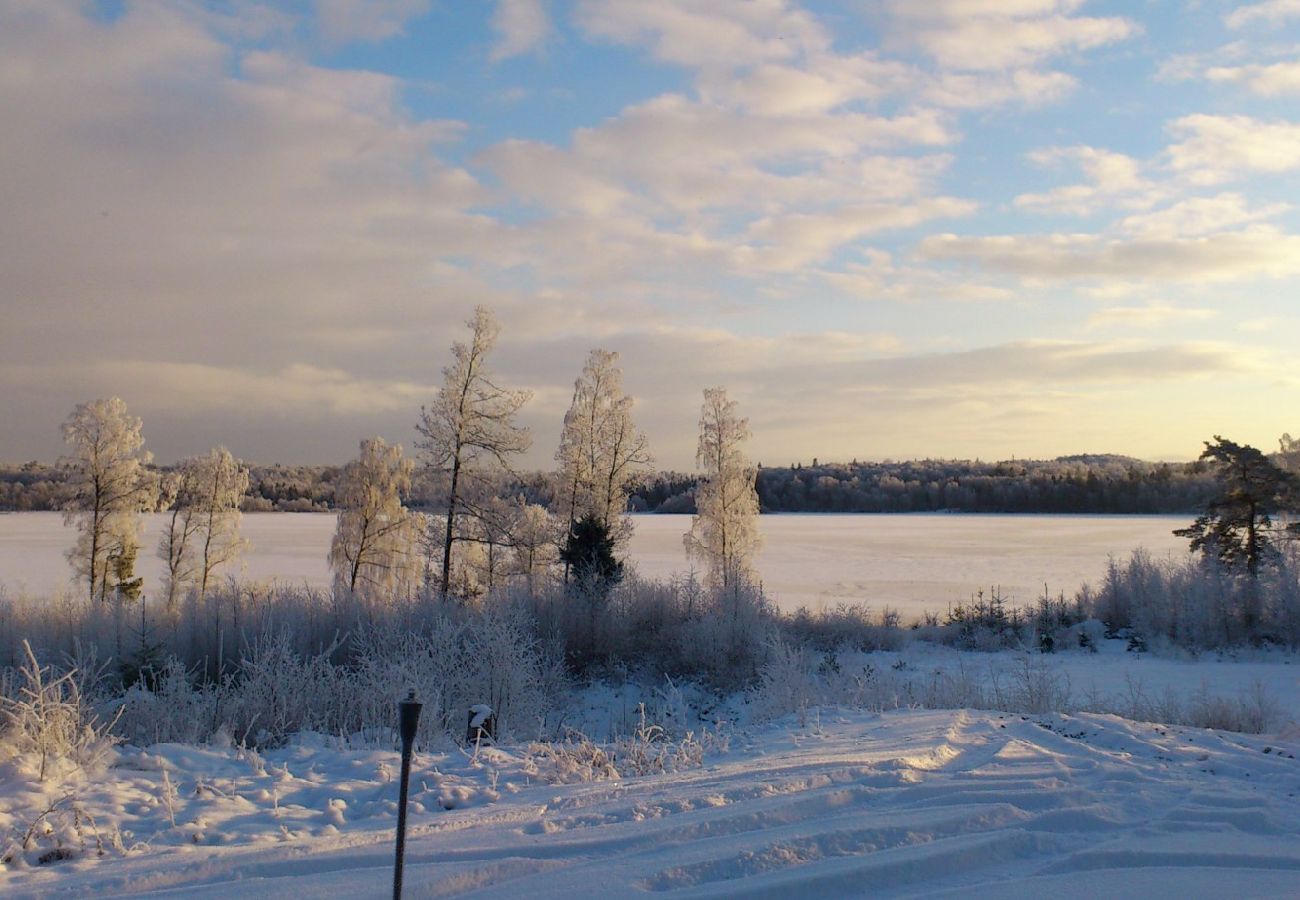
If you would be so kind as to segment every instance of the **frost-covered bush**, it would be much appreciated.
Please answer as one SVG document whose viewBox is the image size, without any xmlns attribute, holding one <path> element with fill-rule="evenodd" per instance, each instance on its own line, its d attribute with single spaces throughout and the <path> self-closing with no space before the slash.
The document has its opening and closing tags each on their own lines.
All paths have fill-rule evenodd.
<svg viewBox="0 0 1300 900">
<path fill-rule="evenodd" d="M 1286 719 L 1281 705 L 1258 680 L 1235 696 L 1215 695 L 1203 681 L 1188 697 L 1182 697 L 1169 688 L 1157 694 L 1149 692 L 1142 681 L 1128 678 L 1122 695 L 1117 698 L 1091 698 L 1082 707 L 1090 711 L 1114 713 L 1133 720 L 1253 733 L 1265 733 L 1273 730 Z"/>
<path fill-rule="evenodd" d="M 4 680 L 5 693 L 0 696 L 0 754 L 14 758 L 19 764 L 33 767 L 39 780 L 61 773 L 67 764 L 88 769 L 96 767 L 110 752 L 118 739 L 110 733 L 115 720 L 103 720 L 84 690 L 75 667 L 58 674 L 52 667 L 41 665 L 30 645 L 24 642 L 25 662 Z"/>
<path fill-rule="evenodd" d="M 424 746 L 463 739 L 467 709 L 482 702 L 494 708 L 501 736 L 532 737 L 540 733 L 544 717 L 561 689 L 563 675 L 558 661 L 534 635 L 525 610 L 503 603 L 487 603 L 472 611 L 444 611 L 362 626 L 345 639 L 338 638 L 312 652 L 299 652 L 294 636 L 285 629 L 267 632 L 248 642 L 219 683 L 191 686 L 181 663 L 173 661 L 151 687 L 140 682 L 123 696 L 121 732 L 131 740 L 204 740 L 221 731 L 240 742 L 260 746 L 280 743 L 296 732 L 313 731 L 382 744 L 395 742 L 396 701 L 413 688 L 424 705 L 418 738 Z"/>
<path fill-rule="evenodd" d="M 339 708 L 347 691 L 347 672 L 330 661 L 335 644 L 315 654 L 301 655 L 293 647 L 289 633 L 282 629 L 257 637 L 245 651 L 221 692 L 221 720 L 231 735 L 244 742 L 259 746 L 282 743 L 288 736 L 301 731 L 331 732 L 340 718 Z"/>
<path fill-rule="evenodd" d="M 869 605 L 840 603 L 833 608 L 812 612 L 803 607 L 782 620 L 781 628 L 786 637 L 824 652 L 849 649 L 864 651 L 885 650 L 898 650 L 906 643 L 907 633 L 901 628 L 899 613 L 887 606 L 879 616 L 872 615 Z"/>
<path fill-rule="evenodd" d="M 165 742 L 196 743 L 208 737 L 219 722 L 217 717 L 220 707 L 220 692 L 213 687 L 195 686 L 183 664 L 174 657 L 167 661 L 153 679 L 151 687 L 140 681 L 129 687 L 121 699 L 116 732 L 129 742 L 141 746 Z"/>
<path fill-rule="evenodd" d="M 1124 630 L 1140 635 L 1148 644 L 1164 644 L 1198 650 L 1217 649 L 1248 644 L 1274 644 L 1300 649 L 1300 553 L 1294 546 L 1285 548 L 1269 566 L 1262 567 L 1257 576 L 1231 571 L 1205 559 L 1156 560 L 1143 550 L 1135 551 L 1125 563 L 1112 559 L 1099 588 L 1084 587 L 1078 601 L 1088 613 L 1104 622 L 1112 635 Z"/>
</svg>

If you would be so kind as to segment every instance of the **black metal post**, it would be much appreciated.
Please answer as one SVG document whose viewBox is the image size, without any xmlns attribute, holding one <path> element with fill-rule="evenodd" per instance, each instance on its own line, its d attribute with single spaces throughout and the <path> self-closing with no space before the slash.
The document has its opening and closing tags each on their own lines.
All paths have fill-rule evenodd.
<svg viewBox="0 0 1300 900">
<path fill-rule="evenodd" d="M 415 699 L 415 691 L 411 688 L 407 698 L 399 702 L 399 729 L 402 742 L 401 759 L 400 786 L 396 840 L 396 850 L 393 893 L 394 900 L 400 900 L 402 894 L 407 806 L 411 757 L 422 704 Z"/>
</svg>

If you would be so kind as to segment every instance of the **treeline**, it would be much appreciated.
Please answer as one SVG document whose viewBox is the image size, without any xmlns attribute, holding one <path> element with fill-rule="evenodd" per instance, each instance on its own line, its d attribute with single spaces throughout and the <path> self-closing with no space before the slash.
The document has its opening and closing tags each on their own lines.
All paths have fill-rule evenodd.
<svg viewBox="0 0 1300 900">
<path fill-rule="evenodd" d="M 1048 460 L 1019 460 L 992 462 L 961 460 L 933 460 L 833 463 L 759 469 L 756 486 L 763 512 L 810 512 L 889 513 L 955 511 L 978 513 L 1109 513 L 1114 514 L 1191 513 L 1202 508 L 1215 491 L 1215 478 L 1204 463 L 1154 463 L 1114 455 L 1077 455 Z M 663 512 L 693 512 L 691 477 L 670 472 L 656 476 L 633 496 L 641 509 Z"/>
<path fill-rule="evenodd" d="M 335 509 L 335 486 L 342 466 L 274 465 L 249 465 L 249 485 L 240 506 L 243 512 L 323 512 Z M 61 509 L 68 494 L 67 469 L 58 465 L 31 461 L 17 465 L 0 463 L 0 511 L 49 511 Z M 159 479 L 179 469 L 176 465 L 162 466 L 151 465 L 145 468 Z"/>
<path fill-rule="evenodd" d="M 1076 455 L 1047 460 L 934 460 L 834 463 L 759 468 L 756 486 L 763 512 L 906 512 L 1180 514 L 1197 512 L 1213 495 L 1216 481 L 1204 463 L 1154 463 L 1115 455 Z M 336 509 L 336 485 L 342 466 L 250 465 L 249 487 L 241 505 L 244 512 L 316 512 Z M 0 511 L 59 510 L 65 476 L 59 466 L 30 462 L 20 465 L 0 465 Z M 694 513 L 695 474 L 661 471 L 632 486 L 631 507 L 637 512 Z M 532 503 L 549 501 L 545 477 L 524 477 L 521 488 Z M 422 506 L 421 497 L 431 492 L 416 480 L 410 505 Z M 172 467 L 153 467 L 163 474 Z"/>
</svg>

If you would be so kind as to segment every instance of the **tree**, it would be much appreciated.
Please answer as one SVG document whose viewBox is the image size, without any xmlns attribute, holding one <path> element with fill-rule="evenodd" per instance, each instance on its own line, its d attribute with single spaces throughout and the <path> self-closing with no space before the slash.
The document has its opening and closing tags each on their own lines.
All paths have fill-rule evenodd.
<svg viewBox="0 0 1300 900">
<path fill-rule="evenodd" d="M 1257 576 L 1260 564 L 1277 553 L 1272 536 L 1272 515 L 1293 506 L 1297 497 L 1296 478 L 1278 467 L 1256 448 L 1237 444 L 1216 435 L 1213 443 L 1207 442 L 1199 459 L 1209 464 L 1217 475 L 1221 486 L 1219 494 L 1207 504 L 1206 510 L 1189 528 L 1175 529 L 1174 534 L 1189 538 L 1191 550 L 1212 556 L 1227 568 L 1243 567 L 1250 576 Z"/>
<path fill-rule="evenodd" d="M 196 574 L 200 598 L 204 597 L 212 575 L 218 568 L 236 560 L 248 549 L 249 542 L 240 536 L 239 530 L 242 518 L 240 505 L 249 483 L 249 470 L 224 447 L 217 447 L 204 456 L 188 459 L 183 465 L 186 480 L 190 486 L 186 500 L 193 508 L 199 523 L 198 538 L 202 541 L 196 560 Z"/>
<path fill-rule="evenodd" d="M 615 556 L 615 541 L 607 525 L 595 515 L 587 513 L 570 528 L 559 556 L 572 575 L 575 587 L 569 587 L 587 605 L 588 631 L 588 654 L 594 657 L 596 650 L 596 623 L 600 611 L 604 606 L 613 588 L 623 579 L 624 565 Z"/>
<path fill-rule="evenodd" d="M 62 427 L 65 440 L 74 447 L 72 456 L 64 460 L 69 491 L 64 507 L 65 524 L 76 524 L 79 536 L 67 556 L 76 576 L 86 581 L 89 599 L 106 600 L 111 576 L 110 557 L 134 559 L 140 536 L 140 512 L 151 505 L 154 486 L 145 468 L 152 455 L 142 449 L 141 420 L 129 415 L 122 399 L 114 397 L 77 405 Z"/>
<path fill-rule="evenodd" d="M 509 469 L 509 457 L 526 451 L 532 442 L 528 430 L 514 424 L 514 417 L 531 395 L 526 391 L 508 390 L 497 385 L 486 368 L 486 357 L 495 344 L 499 329 L 490 311 L 480 305 L 467 323 L 471 333 L 469 343 L 455 342 L 452 347 L 453 363 L 443 369 L 444 383 L 433 403 L 423 408 L 417 428 L 422 437 L 419 445 L 426 468 L 441 479 L 444 513 L 439 591 L 445 601 L 451 581 L 452 546 L 458 538 L 458 517 L 474 511 L 469 502 L 475 483 L 483 479 L 492 465 Z"/>
<path fill-rule="evenodd" d="M 1294 475 L 1300 476 L 1300 438 L 1292 438 L 1289 433 L 1284 433 L 1279 440 L 1279 451 L 1276 457 L 1277 466 Z"/>
<path fill-rule="evenodd" d="M 757 523 L 759 503 L 755 487 L 757 470 L 744 454 L 741 445 L 750 435 L 747 419 L 738 417 L 736 401 L 728 400 L 724 386 L 704 390 L 696 461 L 704 473 L 696 489 L 697 514 L 685 539 L 688 557 L 702 559 L 707 565 L 706 583 L 715 588 L 730 589 L 752 580 L 753 559 L 760 545 Z"/>
<path fill-rule="evenodd" d="M 556 557 L 556 523 L 546 507 L 538 504 L 530 504 L 520 497 L 512 529 L 512 548 L 514 552 L 514 564 L 512 573 L 522 576 L 530 596 L 535 594 L 538 582 L 545 577 Z"/>
<path fill-rule="evenodd" d="M 186 479 L 184 469 L 165 473 L 161 480 L 158 505 L 161 509 L 170 513 L 158 546 L 158 556 L 167 564 L 165 608 L 170 612 L 174 611 L 180 591 L 195 580 L 195 568 L 193 541 L 199 530 L 201 520 L 189 499 L 194 486 Z"/>
<path fill-rule="evenodd" d="M 403 457 L 402 446 L 387 444 L 380 436 L 360 441 L 359 456 L 344 467 L 337 486 L 338 519 L 328 558 L 337 583 L 353 594 L 371 599 L 405 597 L 412 595 L 420 575 L 418 548 L 420 518 L 403 507 L 402 496 L 410 491 L 414 463 Z"/>
<path fill-rule="evenodd" d="M 652 461 L 646 436 L 635 427 L 631 417 L 632 398 L 624 393 L 617 353 L 594 348 L 575 385 L 571 406 L 565 416 L 560 445 L 555 456 L 560 465 L 558 480 L 559 504 L 570 532 L 579 519 L 590 514 L 603 524 L 618 544 L 627 538 L 630 528 L 616 520 L 626 512 L 630 487 L 638 476 L 647 472 Z"/>
</svg>

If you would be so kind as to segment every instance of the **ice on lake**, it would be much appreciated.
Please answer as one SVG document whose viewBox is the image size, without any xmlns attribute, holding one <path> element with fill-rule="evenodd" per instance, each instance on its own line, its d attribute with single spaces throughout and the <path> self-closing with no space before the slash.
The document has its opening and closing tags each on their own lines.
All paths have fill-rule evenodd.
<svg viewBox="0 0 1300 900">
<path fill-rule="evenodd" d="M 1012 604 L 1029 604 L 1046 590 L 1071 596 L 1084 581 L 1098 583 L 1111 556 L 1126 558 L 1135 547 L 1145 547 L 1155 558 L 1184 557 L 1187 543 L 1171 533 L 1189 522 L 1185 516 L 1087 516 L 938 514 L 882 515 L 817 514 L 762 516 L 759 524 L 764 543 L 757 567 L 766 591 L 783 609 L 822 608 L 843 602 L 895 607 L 910 618 L 925 610 L 940 611 L 997 588 Z M 242 533 L 253 542 L 238 577 L 324 587 L 330 582 L 326 556 L 336 520 L 332 514 L 261 513 L 244 515 Z M 0 582 L 12 593 L 46 594 L 69 584 L 69 570 L 64 554 L 75 534 L 58 513 L 0 513 Z M 642 576 L 665 578 L 688 570 L 681 537 L 691 524 L 689 516 L 637 515 L 628 554 Z M 145 578 L 146 591 L 160 583 L 163 565 L 154 553 L 166 516 L 148 516 L 138 572 Z"/>
</svg>

